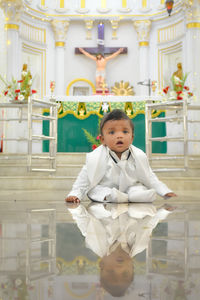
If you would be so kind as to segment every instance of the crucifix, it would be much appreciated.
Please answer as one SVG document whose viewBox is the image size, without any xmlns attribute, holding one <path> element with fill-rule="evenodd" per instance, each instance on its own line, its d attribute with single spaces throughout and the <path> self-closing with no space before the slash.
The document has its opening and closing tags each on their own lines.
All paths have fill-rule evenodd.
<svg viewBox="0 0 200 300">
<path fill-rule="evenodd" d="M 122 47 L 105 47 L 104 44 L 104 25 L 103 23 L 99 23 L 98 26 L 98 32 L 97 47 L 90 47 L 82 48 L 86 51 L 91 54 L 95 54 L 95 55 L 99 53 L 104 54 L 102 55 L 108 54 L 112 54 L 114 53 Z M 123 52 L 120 53 L 122 54 L 126 54 L 128 51 L 127 47 L 123 47 Z M 75 54 L 82 54 L 79 49 L 80 48 L 75 48 Z"/>
<path fill-rule="evenodd" d="M 102 85 L 105 84 L 105 77 L 106 79 L 105 73 L 106 65 L 109 60 L 115 57 L 120 54 L 125 53 L 127 53 L 127 48 L 113 47 L 105 47 L 104 44 L 104 25 L 105 24 L 102 23 L 98 24 L 98 34 L 97 47 L 77 48 L 75 48 L 75 54 L 83 54 L 93 60 L 96 61 L 96 90 L 98 90 L 102 91 Z M 110 54 L 106 57 L 104 57 L 105 54 Z M 96 53 L 96 57 L 94 56 Z"/>
</svg>

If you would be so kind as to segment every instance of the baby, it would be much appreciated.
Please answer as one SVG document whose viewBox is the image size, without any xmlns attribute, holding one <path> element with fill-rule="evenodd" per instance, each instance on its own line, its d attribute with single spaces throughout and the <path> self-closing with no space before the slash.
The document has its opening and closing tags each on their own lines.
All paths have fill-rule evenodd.
<svg viewBox="0 0 200 300">
<path fill-rule="evenodd" d="M 153 202 L 156 198 L 156 193 L 163 197 L 170 197 L 177 196 L 164 183 L 160 181 L 150 168 L 146 154 L 140 149 L 132 145 L 134 137 L 134 125 L 127 115 L 121 110 L 115 109 L 103 117 L 100 124 L 100 141 L 103 144 L 87 155 L 85 165 L 81 171 L 65 201 L 78 203 L 87 195 L 91 200 L 101 202 Z"/>
</svg>

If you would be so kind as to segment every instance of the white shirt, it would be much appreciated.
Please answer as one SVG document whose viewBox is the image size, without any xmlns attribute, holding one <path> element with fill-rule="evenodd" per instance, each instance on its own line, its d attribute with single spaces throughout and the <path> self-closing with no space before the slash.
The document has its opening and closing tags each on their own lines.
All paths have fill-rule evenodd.
<svg viewBox="0 0 200 300">
<path fill-rule="evenodd" d="M 135 163 L 134 159 L 131 154 L 130 156 L 130 151 L 129 149 L 122 153 L 121 158 L 122 159 L 119 159 L 115 152 L 111 151 L 108 147 L 107 150 L 109 154 L 109 157 L 105 175 L 99 183 L 99 185 L 117 189 L 122 192 L 126 192 L 127 190 L 130 186 L 134 186 L 140 184 L 137 179 L 135 172 Z"/>
</svg>

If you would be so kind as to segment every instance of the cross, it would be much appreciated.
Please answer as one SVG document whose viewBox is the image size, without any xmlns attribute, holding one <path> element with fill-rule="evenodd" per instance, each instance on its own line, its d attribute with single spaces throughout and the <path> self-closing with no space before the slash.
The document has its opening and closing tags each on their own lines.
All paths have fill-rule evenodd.
<svg viewBox="0 0 200 300">
<path fill-rule="evenodd" d="M 104 25 L 103 23 L 99 23 L 98 26 L 98 34 L 97 47 L 89 47 L 83 48 L 83 49 L 91 54 L 95 54 L 95 55 L 99 53 L 103 54 L 103 55 L 107 54 L 111 54 L 115 52 L 121 48 L 123 48 L 123 52 L 120 53 L 123 54 L 124 54 L 128 52 L 128 51 L 127 47 L 105 47 L 104 44 Z M 75 54 L 82 54 L 79 50 L 79 48 L 75 48 Z"/>
</svg>

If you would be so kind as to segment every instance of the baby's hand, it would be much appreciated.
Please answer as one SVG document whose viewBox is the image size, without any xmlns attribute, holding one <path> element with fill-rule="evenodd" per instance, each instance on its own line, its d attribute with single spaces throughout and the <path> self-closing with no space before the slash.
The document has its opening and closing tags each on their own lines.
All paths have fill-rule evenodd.
<svg viewBox="0 0 200 300">
<path fill-rule="evenodd" d="M 80 203 L 80 201 L 78 197 L 74 196 L 70 196 L 66 198 L 65 201 L 66 202 L 79 203 Z"/>
<path fill-rule="evenodd" d="M 165 210 L 169 211 L 173 211 L 178 207 L 172 206 L 169 204 L 164 204 L 164 206 L 162 206 Z"/>
<path fill-rule="evenodd" d="M 164 197 L 176 197 L 177 195 L 175 193 L 171 192 L 166 194 L 165 193 Z"/>
</svg>

